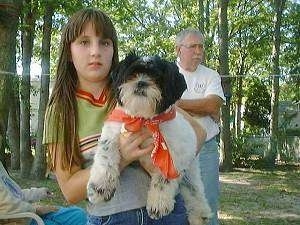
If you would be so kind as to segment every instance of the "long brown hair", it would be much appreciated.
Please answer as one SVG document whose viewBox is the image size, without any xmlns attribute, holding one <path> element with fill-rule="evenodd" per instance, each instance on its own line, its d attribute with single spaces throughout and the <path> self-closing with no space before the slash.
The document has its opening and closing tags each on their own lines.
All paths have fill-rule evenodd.
<svg viewBox="0 0 300 225">
<path fill-rule="evenodd" d="M 112 40 L 114 53 L 113 54 L 112 63 L 110 71 L 118 64 L 118 43 L 116 31 L 110 18 L 103 12 L 97 9 L 85 8 L 75 13 L 69 20 L 62 32 L 60 51 L 55 83 L 48 105 L 47 116 L 52 119 L 52 123 L 53 127 L 48 127 L 48 131 L 52 133 L 52 140 L 50 140 L 53 147 L 49 153 L 49 166 L 51 170 L 55 169 L 57 156 L 58 158 L 59 156 L 62 163 L 61 167 L 64 169 L 69 168 L 73 165 L 81 166 L 83 161 L 79 150 L 78 123 L 78 112 L 76 100 L 76 93 L 78 82 L 78 78 L 76 70 L 71 60 L 71 55 L 70 46 L 82 32 L 85 26 L 88 22 L 92 23 L 97 35 L 102 35 L 102 38 Z M 112 96 L 112 92 L 109 90 L 108 104 L 111 108 L 115 104 Z M 58 152 L 57 147 L 58 142 L 61 142 L 63 150 Z M 109 78 L 108 80 L 107 89 L 110 90 L 111 83 Z"/>
</svg>

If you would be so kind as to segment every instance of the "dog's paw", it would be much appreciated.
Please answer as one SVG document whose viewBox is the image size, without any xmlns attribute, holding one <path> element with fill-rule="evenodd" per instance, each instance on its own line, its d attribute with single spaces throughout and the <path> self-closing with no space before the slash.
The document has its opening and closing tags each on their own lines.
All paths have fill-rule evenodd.
<svg viewBox="0 0 300 225">
<path fill-rule="evenodd" d="M 115 192 L 116 188 L 114 187 L 102 186 L 98 186 L 94 183 L 88 183 L 87 190 L 87 194 L 88 198 L 91 203 L 96 203 L 102 201 L 109 201 L 113 196 Z"/>
<path fill-rule="evenodd" d="M 212 213 L 209 207 L 208 209 L 201 212 L 200 213 L 201 219 L 202 219 L 204 223 L 202 224 L 206 224 L 212 216 Z"/>
<path fill-rule="evenodd" d="M 189 210 L 188 214 L 189 224 L 192 225 L 207 225 L 212 215 L 211 210 L 209 206 L 206 202 L 196 202 L 201 204 L 196 204 L 194 208 L 191 210 Z"/>
<path fill-rule="evenodd" d="M 194 215 L 193 213 L 188 215 L 189 224 L 192 225 L 204 225 L 208 224 L 209 220 L 210 220 L 210 216 L 208 217 L 203 217 L 200 215 L 196 213 Z"/>
<path fill-rule="evenodd" d="M 162 195 L 157 195 L 157 197 L 152 196 L 148 196 L 147 206 L 146 206 L 148 214 L 152 219 L 158 219 L 169 214 L 173 211 L 175 202 L 174 200 Z"/>
<path fill-rule="evenodd" d="M 118 177 L 110 175 L 109 175 L 104 178 L 100 179 L 99 179 L 96 181 L 92 179 L 88 182 L 87 189 L 87 196 L 89 200 L 91 203 L 95 203 L 103 201 L 109 201 L 114 195 L 116 188 L 118 184 Z"/>
</svg>

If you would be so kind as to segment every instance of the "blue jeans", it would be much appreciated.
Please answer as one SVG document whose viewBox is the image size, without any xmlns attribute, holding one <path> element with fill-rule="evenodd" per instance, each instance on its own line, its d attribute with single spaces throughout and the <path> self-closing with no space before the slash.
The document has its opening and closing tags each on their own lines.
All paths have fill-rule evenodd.
<svg viewBox="0 0 300 225">
<path fill-rule="evenodd" d="M 187 215 L 182 196 L 180 194 L 176 196 L 176 202 L 173 211 L 168 215 L 160 219 L 156 220 L 152 219 L 148 216 L 147 211 L 145 207 L 131 210 L 107 216 L 100 217 L 96 216 L 88 215 L 88 221 L 87 225 L 188 225 Z"/>
<path fill-rule="evenodd" d="M 74 206 L 70 207 L 60 207 L 58 211 L 49 213 L 41 216 L 45 224 L 46 225 L 86 225 L 87 221 L 87 216 L 86 211 L 81 208 Z M 31 225 L 36 225 L 36 222 L 32 220 L 33 221 L 29 224 Z"/>
<path fill-rule="evenodd" d="M 212 211 L 213 215 L 208 225 L 219 225 L 217 211 L 218 213 L 219 191 L 219 157 L 218 146 L 216 140 L 216 138 L 212 138 L 206 142 L 201 149 L 199 155 L 199 160 L 201 172 L 202 180 L 204 185 L 205 193 L 207 199 Z"/>
</svg>

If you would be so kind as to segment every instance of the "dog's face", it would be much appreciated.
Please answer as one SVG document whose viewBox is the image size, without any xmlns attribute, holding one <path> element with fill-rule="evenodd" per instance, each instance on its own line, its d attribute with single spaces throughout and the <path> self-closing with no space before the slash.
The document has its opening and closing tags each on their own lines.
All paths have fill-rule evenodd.
<svg viewBox="0 0 300 225">
<path fill-rule="evenodd" d="M 139 57 L 134 53 L 130 53 L 124 60 L 120 62 L 116 69 L 111 73 L 112 87 L 116 93 L 116 97 L 120 106 L 124 109 L 127 114 L 146 118 L 150 118 L 166 110 L 180 98 L 186 88 L 186 84 L 183 75 L 179 73 L 178 68 L 175 64 L 162 59 L 158 56 L 148 57 Z"/>
</svg>

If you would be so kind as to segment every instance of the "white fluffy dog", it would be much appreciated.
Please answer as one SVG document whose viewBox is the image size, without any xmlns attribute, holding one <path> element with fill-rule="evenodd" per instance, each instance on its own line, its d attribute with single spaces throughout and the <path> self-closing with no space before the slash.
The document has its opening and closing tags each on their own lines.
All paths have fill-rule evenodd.
<svg viewBox="0 0 300 225">
<path fill-rule="evenodd" d="M 185 79 L 179 72 L 177 66 L 158 57 L 139 57 L 135 53 L 131 53 L 121 62 L 111 76 L 119 105 L 111 114 L 117 113 L 121 118 L 117 119 L 113 116 L 105 122 L 94 159 L 87 188 L 89 201 L 93 203 L 110 200 L 113 196 L 119 182 L 119 164 L 120 160 L 119 149 L 119 136 L 124 128 L 131 131 L 141 128 L 150 130 L 153 135 L 154 149 L 151 155 L 140 160 L 141 165 L 151 162 L 157 169 L 151 173 L 151 182 L 146 205 L 148 213 L 151 218 L 157 219 L 170 213 L 174 209 L 175 196 L 179 187 L 184 199 L 190 225 L 202 225 L 207 221 L 211 214 L 209 206 L 205 197 L 198 162 L 196 158 L 197 146 L 197 139 L 194 131 L 189 122 L 185 120 L 182 114 L 175 111 L 174 104 L 181 96 L 186 87 Z"/>
</svg>

